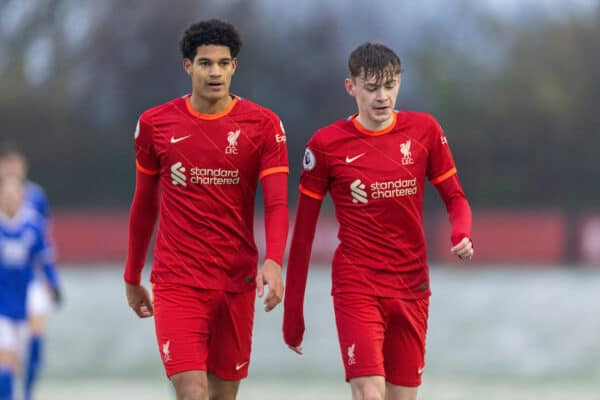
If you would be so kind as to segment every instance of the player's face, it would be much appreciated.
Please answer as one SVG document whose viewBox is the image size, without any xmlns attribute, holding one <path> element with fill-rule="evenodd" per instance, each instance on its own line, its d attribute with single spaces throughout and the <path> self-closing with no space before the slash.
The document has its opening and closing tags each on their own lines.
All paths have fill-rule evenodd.
<svg viewBox="0 0 600 400">
<path fill-rule="evenodd" d="M 367 77 L 361 76 L 346 79 L 345 85 L 348 93 L 356 99 L 359 115 L 371 123 L 375 127 L 383 125 L 387 122 L 391 121 L 400 87 L 401 75 L 390 71 L 386 71 L 379 83 L 377 77 L 372 75 Z"/>
<path fill-rule="evenodd" d="M 24 158 L 18 154 L 10 154 L 0 159 L 0 175 L 3 176 L 7 175 L 16 177 L 21 180 L 26 179 L 27 171 L 27 165 Z"/>
<path fill-rule="evenodd" d="M 14 177 L 4 177 L 0 183 L 0 208 L 2 212 L 10 217 L 15 215 L 23 204 L 24 196 L 24 189 L 22 181 Z"/>
<path fill-rule="evenodd" d="M 198 47 L 194 60 L 184 59 L 184 68 L 192 80 L 193 92 L 199 98 L 213 103 L 228 97 L 232 77 L 235 71 L 237 64 L 237 59 L 231 57 L 230 49 L 226 46 L 218 45 L 203 45 Z"/>
</svg>

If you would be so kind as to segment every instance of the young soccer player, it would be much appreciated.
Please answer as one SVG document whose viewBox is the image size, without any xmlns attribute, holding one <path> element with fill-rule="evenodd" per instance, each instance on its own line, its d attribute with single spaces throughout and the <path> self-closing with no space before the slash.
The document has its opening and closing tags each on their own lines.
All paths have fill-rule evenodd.
<svg viewBox="0 0 600 400">
<path fill-rule="evenodd" d="M 135 133 L 136 187 L 130 214 L 129 252 L 124 275 L 129 306 L 142 318 L 154 315 L 158 347 L 167 374 L 174 386 L 178 399 L 235 399 L 240 381 L 248 375 L 254 310 L 254 289 L 262 297 L 264 284 L 269 286 L 264 309 L 269 312 L 280 302 L 283 294 L 281 266 L 288 230 L 287 187 L 288 164 L 285 133 L 279 118 L 270 110 L 230 93 L 230 84 L 238 63 L 237 56 L 241 46 L 240 35 L 232 24 L 219 20 L 206 20 L 191 25 L 184 33 L 180 43 L 184 70 L 191 77 L 192 90 L 190 94 L 145 111 L 141 116 Z M 257 251 L 253 236 L 254 200 L 259 179 L 263 188 L 266 232 L 266 259 L 261 269 L 257 271 Z M 153 299 L 139 281 L 145 256 L 159 209 L 160 215 L 151 276 Z"/>
<path fill-rule="evenodd" d="M 23 383 L 24 383 L 24 400 L 31 400 L 34 387 L 39 377 L 43 364 L 43 348 L 46 323 L 52 301 L 58 306 L 62 300 L 62 294 L 57 269 L 51 266 L 42 271 L 34 269 L 34 277 L 28 288 L 27 309 L 29 328 L 28 345 L 26 346 Z M 47 226 L 49 222 L 49 210 L 47 198 L 43 189 L 37 184 L 27 179 L 28 166 L 27 161 L 23 153 L 15 147 L 5 143 L 0 149 L 0 176 L 13 176 L 25 182 L 24 202 L 39 213 Z M 49 247 L 49 252 L 54 253 L 51 242 L 49 228 L 45 228 L 46 240 Z"/>
<path fill-rule="evenodd" d="M 346 375 L 354 400 L 415 400 L 423 369 L 430 289 L 422 220 L 423 196 L 426 177 L 436 187 L 447 208 L 452 226 L 452 252 L 465 261 L 474 256 L 471 240 L 471 211 L 458 179 L 446 137 L 436 119 L 428 114 L 394 110 L 401 79 L 401 63 L 397 55 L 383 44 L 365 43 L 354 50 L 349 57 L 350 76 L 345 81 L 345 89 L 356 101 L 358 113 L 318 130 L 309 141 L 305 152 L 298 207 L 288 265 L 284 306 L 284 339 L 290 348 L 300 354 L 304 329 L 303 304 L 311 247 L 322 200 L 328 191 L 332 196 L 339 225 L 339 244 L 333 260 L 332 291 L 339 341 Z"/>
<path fill-rule="evenodd" d="M 25 189 L 21 180 L 11 175 L 0 175 L 0 399 L 12 400 L 14 395 L 13 385 L 14 375 L 24 353 L 27 335 L 27 305 L 28 287 L 33 277 L 34 269 L 39 262 L 45 271 L 54 268 L 45 238 L 45 220 L 34 210 L 26 206 L 24 199 L 24 193 Z"/>
</svg>

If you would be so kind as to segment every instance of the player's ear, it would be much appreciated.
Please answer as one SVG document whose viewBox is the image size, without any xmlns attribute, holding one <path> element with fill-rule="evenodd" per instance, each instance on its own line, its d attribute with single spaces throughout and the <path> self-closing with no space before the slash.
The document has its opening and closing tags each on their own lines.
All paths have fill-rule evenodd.
<svg viewBox="0 0 600 400">
<path fill-rule="evenodd" d="M 232 64 L 232 74 L 234 74 L 236 70 L 238 62 L 238 59 L 237 58 L 233 58 L 231 62 Z"/>
<path fill-rule="evenodd" d="M 192 65 L 193 61 L 188 58 L 184 58 L 183 61 L 183 65 L 184 69 L 189 76 L 191 76 L 192 72 Z"/>
<path fill-rule="evenodd" d="M 349 95 L 354 97 L 355 95 L 355 85 L 352 79 L 350 78 L 346 78 L 344 83 L 345 87 L 346 90 Z"/>
</svg>

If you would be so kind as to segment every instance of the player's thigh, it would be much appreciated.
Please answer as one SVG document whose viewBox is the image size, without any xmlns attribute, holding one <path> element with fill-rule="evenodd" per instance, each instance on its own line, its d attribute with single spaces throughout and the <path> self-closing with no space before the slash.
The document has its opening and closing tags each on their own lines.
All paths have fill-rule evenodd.
<svg viewBox="0 0 600 400">
<path fill-rule="evenodd" d="M 49 314 L 51 307 L 51 297 L 47 285 L 42 280 L 36 279 L 30 283 L 27 290 L 27 314 L 30 316 L 35 316 L 41 318 L 45 318 Z"/>
<path fill-rule="evenodd" d="M 374 296 L 357 293 L 340 293 L 333 296 L 335 316 L 341 353 L 346 375 L 346 380 L 364 376 L 384 376 L 383 346 L 385 331 L 385 325 L 382 308 L 378 298 Z"/>
<path fill-rule="evenodd" d="M 183 285 L 163 283 L 153 285 L 153 299 L 155 327 L 158 347 L 167 375 L 171 376 L 186 371 L 206 371 L 206 362 L 208 355 L 208 342 L 211 324 L 219 305 L 220 295 L 218 291 L 198 289 Z"/>
<path fill-rule="evenodd" d="M 386 325 L 386 337 L 383 350 L 385 363 L 386 381 L 394 385 L 408 387 L 418 387 L 421 383 L 422 373 L 425 366 L 425 355 L 429 299 L 427 298 L 414 300 L 392 299 L 382 299 L 385 311 Z"/>
<path fill-rule="evenodd" d="M 252 333 L 254 317 L 255 295 L 254 289 L 246 292 L 236 293 L 225 292 L 218 315 L 212 326 L 209 347 L 208 372 L 223 380 L 230 381 L 238 381 L 248 376 L 252 341 Z"/>
<path fill-rule="evenodd" d="M 205 371 L 195 370 L 190 371 L 185 371 L 174 374 L 169 377 L 175 389 L 176 395 L 178 400 L 208 400 L 208 386 L 207 375 Z"/>
</svg>

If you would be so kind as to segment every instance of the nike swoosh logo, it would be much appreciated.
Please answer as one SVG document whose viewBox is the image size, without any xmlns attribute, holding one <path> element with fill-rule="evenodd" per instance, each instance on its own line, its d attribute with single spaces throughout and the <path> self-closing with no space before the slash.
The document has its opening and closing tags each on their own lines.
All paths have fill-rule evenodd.
<svg viewBox="0 0 600 400">
<path fill-rule="evenodd" d="M 235 370 L 238 371 L 243 368 L 247 363 L 248 365 L 248 361 L 247 361 L 245 362 L 244 362 L 240 364 L 238 364 L 235 366 Z"/>
<path fill-rule="evenodd" d="M 170 141 L 172 144 L 177 143 L 190 137 L 192 136 L 190 135 L 188 135 L 183 137 L 177 138 L 176 138 L 172 136 Z"/>
<path fill-rule="evenodd" d="M 345 163 L 351 163 L 355 161 L 366 154 L 367 153 L 362 153 L 358 155 L 351 158 L 347 156 L 346 157 L 345 161 L 347 162 Z"/>
</svg>

